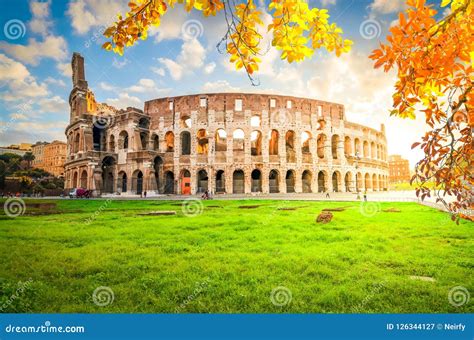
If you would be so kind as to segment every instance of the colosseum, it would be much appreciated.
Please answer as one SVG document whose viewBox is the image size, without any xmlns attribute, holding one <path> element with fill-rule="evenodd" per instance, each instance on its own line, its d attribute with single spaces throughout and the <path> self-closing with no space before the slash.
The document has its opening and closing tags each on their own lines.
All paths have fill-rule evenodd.
<svg viewBox="0 0 474 340">
<path fill-rule="evenodd" d="M 73 87 L 69 98 L 70 108 L 70 123 L 66 129 L 68 150 L 65 168 L 66 188 L 82 187 L 93 190 L 96 195 L 113 194 L 141 195 L 145 190 L 148 195 L 171 194 L 196 194 L 207 190 L 213 194 L 352 192 L 387 190 L 388 172 L 385 129 L 382 124 L 380 131 L 347 121 L 343 105 L 312 99 L 275 95 L 232 93 L 199 94 L 155 99 L 145 102 L 143 110 L 132 108 L 118 110 L 111 106 L 97 103 L 85 79 L 84 58 L 75 52 L 72 59 Z"/>
</svg>

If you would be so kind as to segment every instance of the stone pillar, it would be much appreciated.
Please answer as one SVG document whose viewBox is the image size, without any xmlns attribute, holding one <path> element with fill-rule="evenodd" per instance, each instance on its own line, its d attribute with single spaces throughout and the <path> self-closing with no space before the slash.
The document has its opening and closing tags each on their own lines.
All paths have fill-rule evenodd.
<svg viewBox="0 0 474 340">
<path fill-rule="evenodd" d="M 268 194 L 269 192 L 269 176 L 270 170 L 266 168 L 262 168 L 264 169 L 260 169 L 262 178 L 261 177 L 262 189 L 262 193 Z"/>
</svg>

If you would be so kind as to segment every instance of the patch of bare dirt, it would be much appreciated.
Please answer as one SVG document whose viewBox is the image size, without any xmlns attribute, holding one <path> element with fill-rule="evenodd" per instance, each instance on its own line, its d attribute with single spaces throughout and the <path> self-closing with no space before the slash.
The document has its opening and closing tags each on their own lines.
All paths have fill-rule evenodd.
<svg viewBox="0 0 474 340">
<path fill-rule="evenodd" d="M 392 212 L 397 213 L 401 212 L 401 210 L 394 208 L 391 208 L 382 210 L 384 212 Z"/>
<path fill-rule="evenodd" d="M 262 205 L 246 205 L 244 206 L 240 206 L 237 208 L 242 209 L 254 209 L 259 207 Z"/>
<path fill-rule="evenodd" d="M 317 223 L 324 223 L 322 224 L 328 223 L 332 220 L 333 216 L 333 215 L 331 212 L 327 211 L 322 211 L 318 216 L 316 220 Z"/>
</svg>

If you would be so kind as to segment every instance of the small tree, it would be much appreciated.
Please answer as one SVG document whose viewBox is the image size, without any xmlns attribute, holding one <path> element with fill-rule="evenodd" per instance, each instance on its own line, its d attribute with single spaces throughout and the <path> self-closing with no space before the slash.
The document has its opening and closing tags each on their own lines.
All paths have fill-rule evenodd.
<svg viewBox="0 0 474 340">
<path fill-rule="evenodd" d="M 35 156 L 31 153 L 33 152 L 27 152 L 23 155 L 22 159 L 26 161 L 27 163 L 27 168 L 30 169 L 31 167 L 31 163 L 35 158 Z"/>
</svg>

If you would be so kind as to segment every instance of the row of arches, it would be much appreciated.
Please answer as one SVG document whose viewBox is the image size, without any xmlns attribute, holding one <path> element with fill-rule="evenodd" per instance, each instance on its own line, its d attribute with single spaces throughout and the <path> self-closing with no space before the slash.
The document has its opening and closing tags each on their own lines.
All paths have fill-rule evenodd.
<svg viewBox="0 0 474 340">
<path fill-rule="evenodd" d="M 341 157 L 338 153 L 340 140 L 340 136 L 336 134 L 331 136 L 330 141 L 325 134 L 321 133 L 314 138 L 310 131 L 302 131 L 299 137 L 293 130 L 289 130 L 285 133 L 284 145 L 288 160 L 293 160 L 296 156 L 298 139 L 302 155 L 314 154 L 321 159 L 325 158 L 325 149 L 327 141 L 329 141 L 330 149 L 330 156 L 334 159 Z M 362 141 L 358 138 L 352 139 L 347 135 L 344 140 L 344 153 L 346 157 L 354 154 L 363 157 L 377 159 L 385 159 L 385 147 L 374 142 Z M 140 132 L 140 144 L 143 149 L 150 149 L 162 152 L 174 152 L 175 146 L 175 136 L 172 131 L 168 131 L 164 136 L 164 141 L 160 144 L 159 136 L 153 133 L 150 139 L 147 132 Z M 250 133 L 250 152 L 252 156 L 258 156 L 263 154 L 263 134 L 260 130 L 255 130 Z M 209 150 L 209 135 L 205 129 L 200 129 L 197 132 L 194 140 L 197 154 L 207 154 Z M 265 151 L 270 155 L 279 155 L 281 147 L 280 142 L 280 131 L 273 129 L 268 132 L 268 150 Z M 228 133 L 223 129 L 217 129 L 214 138 L 214 143 L 215 151 L 219 152 L 226 151 L 229 147 L 227 140 Z M 235 152 L 243 152 L 245 148 L 245 132 L 241 129 L 235 129 L 232 134 L 232 150 Z M 190 131 L 182 131 L 179 138 L 181 147 L 180 155 L 191 155 L 193 139 Z M 127 131 L 120 131 L 119 136 L 118 149 L 127 149 L 129 146 L 129 139 Z M 108 143 L 108 150 L 114 153 L 116 146 L 115 139 L 115 135 L 110 135 Z"/>
<path fill-rule="evenodd" d="M 153 170 L 148 173 L 146 179 L 142 170 L 137 169 L 129 174 L 125 171 L 121 170 L 116 173 L 116 163 L 113 157 L 107 156 L 102 162 L 102 174 L 101 183 L 96 183 L 96 187 L 103 193 L 126 192 L 139 194 L 145 190 L 152 191 L 162 194 L 184 194 L 199 193 L 208 190 L 218 193 L 229 193 L 242 194 L 246 192 L 290 193 L 299 192 L 305 193 L 333 191 L 338 192 L 358 192 L 364 190 L 385 190 L 387 183 L 386 176 L 374 174 L 366 174 L 346 172 L 344 176 L 337 170 L 330 173 L 324 170 L 314 172 L 308 169 L 303 171 L 271 169 L 264 173 L 262 169 L 254 169 L 249 173 L 239 168 L 232 171 L 231 176 L 226 176 L 225 170 L 219 169 L 212 174 L 214 180 L 210 181 L 207 169 L 199 169 L 193 178 L 190 170 L 184 169 L 176 176 L 172 170 L 163 170 L 163 160 L 159 156 L 155 158 Z M 71 186 L 89 188 L 87 170 L 74 171 Z M 192 181 L 195 181 L 195 186 L 192 190 Z"/>
</svg>

